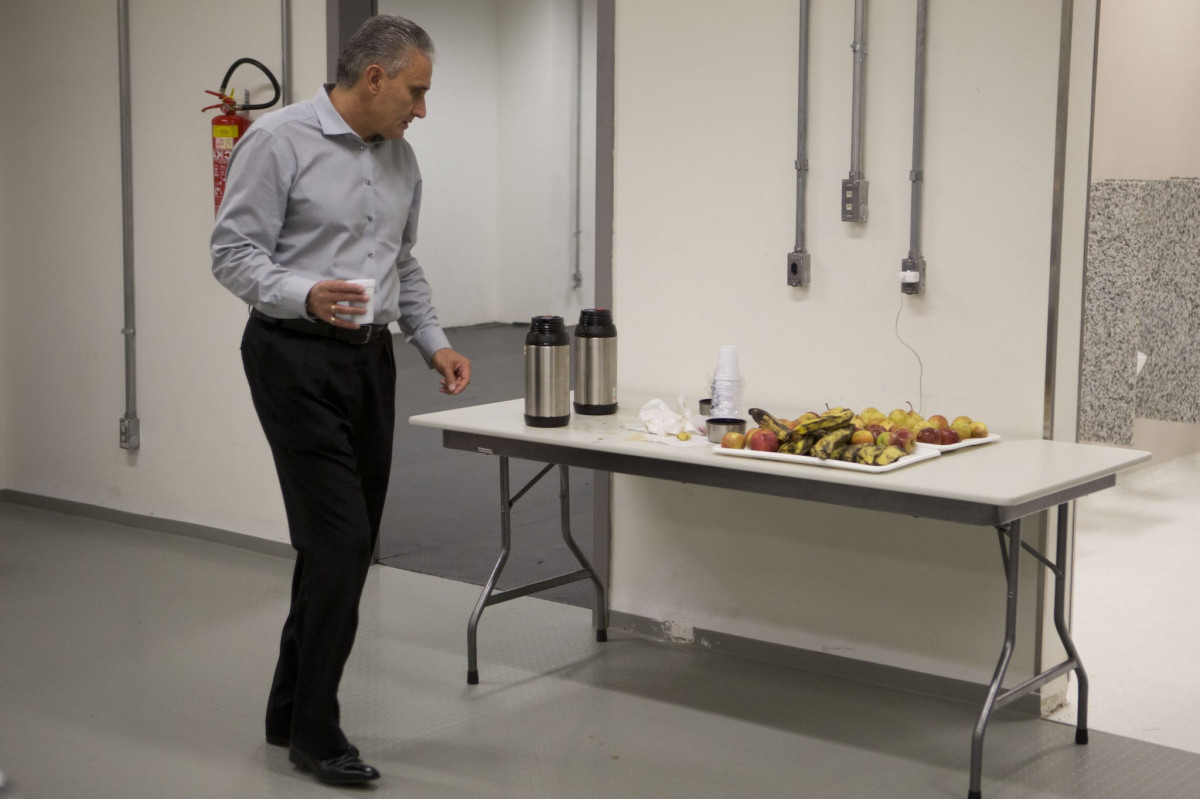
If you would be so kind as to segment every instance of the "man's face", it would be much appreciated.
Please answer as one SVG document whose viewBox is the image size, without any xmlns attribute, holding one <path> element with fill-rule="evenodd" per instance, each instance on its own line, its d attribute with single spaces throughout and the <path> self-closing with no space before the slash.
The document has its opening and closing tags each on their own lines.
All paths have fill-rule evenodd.
<svg viewBox="0 0 1200 799">
<path fill-rule="evenodd" d="M 413 52 L 409 66 L 391 79 L 384 74 L 380 76 L 379 91 L 375 99 L 375 126 L 378 134 L 385 139 L 401 138 L 413 118 L 424 118 L 426 114 L 425 95 L 431 84 L 432 66 L 428 57 L 419 52 Z"/>
</svg>

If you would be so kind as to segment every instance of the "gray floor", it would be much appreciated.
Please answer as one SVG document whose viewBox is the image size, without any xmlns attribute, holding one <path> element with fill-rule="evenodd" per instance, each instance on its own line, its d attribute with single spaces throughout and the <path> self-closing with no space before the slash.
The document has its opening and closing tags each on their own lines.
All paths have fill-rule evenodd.
<svg viewBox="0 0 1200 799">
<path fill-rule="evenodd" d="M 344 726 L 385 778 L 364 793 L 402 797 L 503 797 L 512 799 L 858 797 L 930 799 L 965 796 L 973 708 L 619 634 L 603 645 L 593 641 L 589 610 L 530 597 L 488 610 L 481 632 L 481 685 L 465 685 L 465 621 L 478 592 L 475 586 L 403 570 L 375 566 L 364 598 L 359 644 L 348 666 L 342 693 Z M 270 676 L 278 627 L 287 606 L 290 561 L 210 542 L 129 528 L 14 504 L 0 504 L 0 765 L 9 780 L 2 799 L 162 799 L 338 796 L 290 767 L 283 750 L 265 745 L 261 736 L 262 701 Z M 1200 755 L 1098 732 L 1086 748 L 1073 745 L 1073 729 L 1050 721 L 1003 716 L 988 730 L 983 794 L 990 799 L 1193 797 L 1200 782 Z"/>
<path fill-rule="evenodd" d="M 407 418 L 415 414 L 523 397 L 523 344 L 528 326 L 492 324 L 448 330 L 453 346 L 472 359 L 472 382 L 467 391 L 452 399 L 436 392 L 437 381 L 414 350 L 397 341 L 398 392 L 396 444 L 391 484 L 380 537 L 380 558 L 385 565 L 448 578 L 480 586 L 486 582 L 499 552 L 499 490 L 497 458 L 442 448 L 440 431 L 408 425 Z M 513 506 L 514 547 L 498 587 L 507 588 L 578 569 L 561 536 L 558 472 L 551 472 Z M 592 555 L 593 476 L 589 470 L 570 470 L 571 532 L 586 555 Z M 594 599 L 590 584 L 578 583 L 543 592 L 539 597 L 590 608 Z M 509 477 L 515 494 L 544 464 L 513 459 Z"/>
</svg>

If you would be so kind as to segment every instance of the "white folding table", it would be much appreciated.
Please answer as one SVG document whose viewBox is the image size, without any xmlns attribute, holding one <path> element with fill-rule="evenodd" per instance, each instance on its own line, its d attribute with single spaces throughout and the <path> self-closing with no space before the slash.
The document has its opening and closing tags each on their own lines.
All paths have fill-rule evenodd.
<svg viewBox="0 0 1200 799">
<path fill-rule="evenodd" d="M 538 428 L 525 425 L 521 399 L 410 417 L 413 424 L 442 430 L 444 447 L 498 456 L 500 465 L 501 517 L 501 552 L 468 623 L 468 683 L 478 683 L 476 632 L 483 610 L 487 606 L 576 581 L 591 580 L 596 593 L 595 618 L 597 641 L 607 640 L 607 602 L 604 584 L 572 538 L 569 526 L 568 467 L 578 467 L 990 527 L 997 529 L 1007 584 L 1005 631 L 998 662 L 972 736 L 969 799 L 980 799 L 983 741 L 991 713 L 1064 674 L 1075 671 L 1078 681 L 1077 744 L 1087 744 L 1088 679 L 1066 624 L 1063 565 L 1067 557 L 1067 502 L 1114 485 L 1118 473 L 1152 457 L 1148 452 L 1103 446 L 1040 440 L 1004 440 L 953 452 L 885 473 L 867 473 L 785 462 L 724 456 L 707 447 L 674 447 L 643 440 L 627 426 L 636 424 L 640 402 L 626 404 L 613 416 L 574 415 L 566 428 Z M 581 566 L 575 571 L 502 592 L 495 588 L 511 548 L 511 505 L 555 466 L 559 467 L 563 538 Z M 1054 574 L 1054 623 L 1068 658 L 1019 685 L 1001 688 L 1016 642 L 1020 551 L 1024 550 Z M 1020 537 L 1023 518 L 1059 506 L 1054 559 L 1050 559 Z M 511 457 L 547 464 L 523 489 L 511 495 L 508 462 Z"/>
</svg>

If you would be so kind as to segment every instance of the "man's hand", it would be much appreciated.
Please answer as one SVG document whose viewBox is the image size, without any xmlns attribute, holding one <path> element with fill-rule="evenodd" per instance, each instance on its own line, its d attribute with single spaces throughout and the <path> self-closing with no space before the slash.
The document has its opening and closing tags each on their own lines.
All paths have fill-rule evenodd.
<svg viewBox="0 0 1200 799">
<path fill-rule="evenodd" d="M 470 360 L 450 348 L 443 348 L 434 353 L 431 359 L 431 363 L 434 369 L 442 375 L 439 391 L 448 395 L 456 395 L 462 392 L 470 382 L 471 376 Z"/>
<path fill-rule="evenodd" d="M 360 285 L 341 280 L 330 280 L 316 283 L 309 292 L 306 302 L 306 309 L 312 317 L 336 326 L 352 329 L 360 328 L 360 323 L 339 318 L 334 314 L 349 315 L 366 313 L 366 305 L 369 299 L 366 290 Z M 348 303 L 359 303 L 364 307 L 353 307 Z"/>
</svg>

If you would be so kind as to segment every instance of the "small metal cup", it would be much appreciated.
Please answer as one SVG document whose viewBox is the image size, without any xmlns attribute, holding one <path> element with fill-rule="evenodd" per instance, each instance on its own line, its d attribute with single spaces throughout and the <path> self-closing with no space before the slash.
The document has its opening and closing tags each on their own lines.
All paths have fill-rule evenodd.
<svg viewBox="0 0 1200 799">
<path fill-rule="evenodd" d="M 705 425 L 709 441 L 716 443 L 720 443 L 725 434 L 732 432 L 741 433 L 746 433 L 747 422 L 743 419 L 731 418 L 710 418 L 705 421 Z"/>
</svg>

